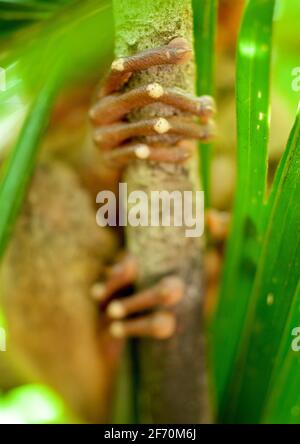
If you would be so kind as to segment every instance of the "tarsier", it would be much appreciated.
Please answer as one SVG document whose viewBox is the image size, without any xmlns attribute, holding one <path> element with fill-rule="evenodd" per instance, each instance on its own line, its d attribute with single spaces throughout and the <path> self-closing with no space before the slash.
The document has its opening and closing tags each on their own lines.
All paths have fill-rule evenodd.
<svg viewBox="0 0 300 444">
<path fill-rule="evenodd" d="M 184 296 L 184 283 L 176 276 L 166 276 L 153 287 L 138 293 L 130 292 L 138 274 L 138 269 L 134 258 L 125 253 L 118 263 L 113 264 L 119 248 L 118 234 L 95 224 L 95 212 L 89 192 L 82 186 L 78 177 L 68 166 L 56 161 L 45 161 L 38 165 L 2 268 L 2 294 L 10 335 L 10 346 L 31 376 L 52 386 L 75 412 L 87 421 L 107 421 L 114 377 L 124 338 L 131 336 L 147 336 L 162 340 L 171 336 L 176 328 L 175 315 L 167 309 L 178 303 Z M 208 142 L 214 133 L 213 117 L 215 112 L 214 100 L 210 96 L 195 97 L 178 89 L 167 89 L 156 83 L 123 92 L 122 88 L 135 72 L 157 65 L 185 63 L 191 57 L 191 50 L 184 39 L 176 38 L 167 45 L 114 61 L 96 104 L 91 108 L 90 117 L 94 127 L 94 138 L 110 168 L 120 168 L 135 160 L 147 162 L 184 162 L 192 154 L 189 142 L 190 138 Z M 155 102 L 167 104 L 184 112 L 184 116 L 143 120 L 133 123 L 126 121 L 126 116 L 131 110 Z M 207 216 L 208 224 L 218 239 L 226 237 L 227 223 L 211 211 Z"/>
</svg>

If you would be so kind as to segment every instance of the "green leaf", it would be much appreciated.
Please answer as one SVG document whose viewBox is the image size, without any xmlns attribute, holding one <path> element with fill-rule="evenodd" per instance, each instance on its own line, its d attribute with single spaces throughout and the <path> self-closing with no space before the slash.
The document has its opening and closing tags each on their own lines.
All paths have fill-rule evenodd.
<svg viewBox="0 0 300 444">
<path fill-rule="evenodd" d="M 300 424 L 300 396 L 299 387 L 300 361 L 299 345 L 300 307 L 300 282 L 293 298 L 293 302 L 283 335 L 282 336 L 282 341 L 279 352 L 276 358 L 272 375 L 269 385 L 269 393 L 264 407 L 264 411 L 262 417 L 262 422 L 270 424 Z M 293 351 L 292 344 L 294 339 L 296 342 Z"/>
<path fill-rule="evenodd" d="M 7 162 L 0 185 L 0 260 L 5 250 L 19 210 L 23 200 L 26 189 L 33 171 L 40 141 L 47 123 L 57 86 L 57 81 L 56 77 L 50 77 L 48 82 L 44 86 L 41 92 L 31 106 L 29 115 L 25 123 L 18 142 Z"/>
<path fill-rule="evenodd" d="M 195 57 L 197 72 L 197 80 L 196 89 L 198 95 L 214 95 L 214 71 L 216 34 L 217 4 L 217 0 L 193 0 L 194 25 Z M 203 188 L 205 192 L 205 202 L 206 206 L 210 206 L 210 182 L 211 160 L 211 154 L 212 146 L 209 144 L 199 144 L 199 148 L 201 165 L 201 175 Z"/>
<path fill-rule="evenodd" d="M 12 2 L 4 1 L 0 1 L 0 20 L 38 20 L 49 17 L 51 13 L 57 9 L 56 5 L 51 4 L 47 3 L 30 1 L 25 3 L 16 1 Z"/>
<path fill-rule="evenodd" d="M 212 361 L 216 391 L 216 401 L 221 411 L 225 411 L 224 395 L 229 382 L 236 355 L 255 275 L 265 229 L 264 207 L 265 203 L 267 168 L 267 150 L 269 130 L 269 100 L 271 48 L 273 17 L 275 0 L 253 0 L 247 4 L 239 39 L 237 61 L 237 126 L 238 136 L 236 192 L 231 231 L 227 248 L 220 294 L 220 299 L 213 325 L 212 342 Z"/>
<path fill-rule="evenodd" d="M 266 211 L 267 226 L 256 276 L 244 325 L 244 331 L 240 343 L 240 349 L 232 378 L 232 382 L 226 412 L 224 416 L 227 421 L 238 423 L 256 423 L 260 421 L 268 391 L 274 387 L 271 377 L 273 372 L 281 377 L 281 368 L 284 360 L 281 356 L 288 353 L 291 341 L 291 331 L 296 326 L 295 311 L 299 311 L 299 300 L 295 299 L 291 314 L 292 322 L 287 322 L 290 310 L 299 286 L 300 251 L 300 113 L 299 113 L 276 177 Z M 286 385 L 281 385 L 280 391 L 290 383 L 287 379 Z M 291 408 L 284 413 L 288 418 Z M 281 341 L 283 344 L 277 357 Z M 299 382 L 299 378 L 295 378 Z"/>
</svg>

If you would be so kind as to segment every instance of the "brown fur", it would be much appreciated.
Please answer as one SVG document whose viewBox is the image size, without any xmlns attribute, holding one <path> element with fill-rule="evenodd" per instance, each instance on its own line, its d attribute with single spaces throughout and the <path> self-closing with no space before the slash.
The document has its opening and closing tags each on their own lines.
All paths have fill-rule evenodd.
<svg viewBox="0 0 300 444">
<path fill-rule="evenodd" d="M 88 194 L 80 185 L 76 175 L 68 167 L 56 162 L 45 163 L 38 166 L 2 268 L 3 303 L 7 319 L 10 338 L 9 347 L 30 374 L 55 388 L 78 414 L 91 421 L 105 420 L 110 382 L 108 374 L 110 366 L 103 359 L 105 342 L 99 331 L 100 319 L 98 308 L 89 296 L 90 287 L 97 279 L 105 261 L 112 257 L 116 249 L 116 242 L 109 230 L 105 230 L 96 226 L 95 213 Z"/>
</svg>

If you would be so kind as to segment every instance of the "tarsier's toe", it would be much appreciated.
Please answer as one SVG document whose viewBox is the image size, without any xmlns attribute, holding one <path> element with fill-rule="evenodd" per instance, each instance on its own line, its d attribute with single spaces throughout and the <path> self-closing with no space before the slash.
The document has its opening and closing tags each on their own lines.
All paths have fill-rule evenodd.
<svg viewBox="0 0 300 444">
<path fill-rule="evenodd" d="M 109 304 L 106 310 L 106 314 L 112 321 L 110 325 L 109 330 L 112 336 L 120 338 L 134 336 L 142 337 L 143 336 L 152 337 L 158 339 L 165 339 L 171 337 L 174 333 L 176 329 L 176 318 L 175 314 L 165 308 L 174 306 L 180 302 L 184 294 L 184 285 L 181 279 L 175 276 L 171 276 L 163 279 L 153 287 L 128 297 L 114 300 Z"/>
<path fill-rule="evenodd" d="M 193 139 L 208 142 L 215 136 L 215 125 L 213 120 L 208 120 L 208 122 L 200 124 L 183 117 L 175 116 L 174 117 L 164 118 L 155 118 L 147 119 L 135 122 L 123 122 L 105 126 L 99 127 L 95 130 L 94 137 L 94 142 L 102 149 L 107 151 L 120 146 L 135 137 L 155 136 L 164 135 L 169 135 L 184 139 Z M 173 149 L 175 147 L 169 147 L 169 149 Z"/>
<path fill-rule="evenodd" d="M 133 319 L 122 321 L 115 321 L 111 323 L 109 331 L 112 336 L 116 338 L 135 337 L 151 337 L 155 339 L 168 339 L 175 333 L 176 327 L 176 320 L 175 315 L 169 312 L 161 311 Z"/>
<path fill-rule="evenodd" d="M 193 155 L 193 148 L 187 144 L 184 146 L 171 148 L 163 147 L 152 147 L 143 143 L 133 143 L 131 144 L 127 144 L 121 147 L 108 152 L 104 153 L 104 159 L 116 167 L 123 167 L 132 161 L 137 160 L 145 160 L 157 162 L 171 163 L 175 164 L 184 162 Z"/>
<path fill-rule="evenodd" d="M 143 311 L 156 308 L 160 306 L 171 306 L 177 304 L 182 299 L 184 291 L 184 284 L 177 276 L 171 276 L 163 279 L 156 285 L 151 288 L 135 294 L 129 297 L 114 300 L 107 306 L 107 313 L 110 318 L 115 319 L 122 319 L 130 315 L 138 314 Z"/>
<path fill-rule="evenodd" d="M 139 108 L 157 102 L 162 103 L 199 117 L 202 121 L 206 121 L 208 118 L 213 117 L 216 111 L 216 107 L 214 99 L 210 96 L 205 96 L 197 97 L 177 88 L 164 88 L 160 83 L 152 83 L 131 90 L 127 92 L 107 96 L 100 99 L 92 108 L 90 112 L 90 119 L 94 125 L 104 125 L 113 123 L 119 121 L 135 108 Z"/>
<path fill-rule="evenodd" d="M 138 273 L 138 269 L 137 262 L 130 254 L 126 254 L 124 258 L 119 262 L 107 270 L 106 282 L 99 282 L 95 283 L 91 289 L 91 295 L 93 299 L 100 302 L 104 302 L 108 300 L 112 295 L 118 291 L 131 285 L 136 281 Z"/>
<path fill-rule="evenodd" d="M 186 63 L 192 57 L 192 51 L 187 41 L 183 38 L 176 38 L 164 46 L 147 50 L 128 57 L 122 57 L 117 59 L 112 63 L 110 71 L 100 92 L 100 96 L 102 97 L 120 89 L 129 79 L 133 73 L 147 69 L 153 66 L 162 65 L 173 65 Z"/>
<path fill-rule="evenodd" d="M 167 310 L 169 307 L 173 307 L 181 301 L 184 295 L 184 284 L 181 279 L 175 276 L 168 276 L 159 281 L 159 283 L 148 289 L 134 294 L 130 296 L 114 298 L 116 293 L 120 294 L 121 291 L 126 289 L 133 284 L 137 277 L 137 271 L 136 262 L 131 256 L 127 255 L 122 261 L 108 270 L 106 283 L 96 283 L 92 289 L 92 297 L 97 300 L 102 304 L 104 312 L 109 322 L 109 330 L 112 335 L 119 338 L 130 336 L 148 336 L 161 339 L 169 337 L 174 333 L 176 324 L 175 315 Z"/>
</svg>

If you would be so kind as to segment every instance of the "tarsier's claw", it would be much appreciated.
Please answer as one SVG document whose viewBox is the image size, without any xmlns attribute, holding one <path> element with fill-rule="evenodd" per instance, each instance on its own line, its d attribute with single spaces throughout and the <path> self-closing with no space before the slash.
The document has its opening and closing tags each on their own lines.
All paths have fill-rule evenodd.
<svg viewBox="0 0 300 444">
<path fill-rule="evenodd" d="M 185 148 L 180 142 L 191 139 L 208 142 L 215 136 L 215 126 L 212 119 L 215 113 L 216 106 L 213 98 L 209 96 L 195 97 L 177 88 L 167 88 L 158 83 L 152 83 L 121 93 L 117 93 L 130 78 L 133 73 L 159 65 L 173 65 L 185 63 L 190 59 L 192 52 L 186 40 L 182 38 L 175 38 L 168 44 L 159 48 L 150 49 L 132 56 L 117 59 L 112 64 L 110 72 L 100 93 L 100 98 L 90 112 L 90 117 L 95 128 L 94 141 L 101 149 L 106 151 L 115 150 L 104 157 L 116 166 L 123 167 L 132 160 L 140 160 L 171 163 L 181 163 L 186 161 L 193 153 L 190 148 Z M 158 102 L 179 110 L 184 114 L 179 116 L 150 118 L 134 122 L 125 121 L 127 116 L 132 110 Z M 193 116 L 198 117 L 199 121 L 195 123 Z"/>
</svg>

